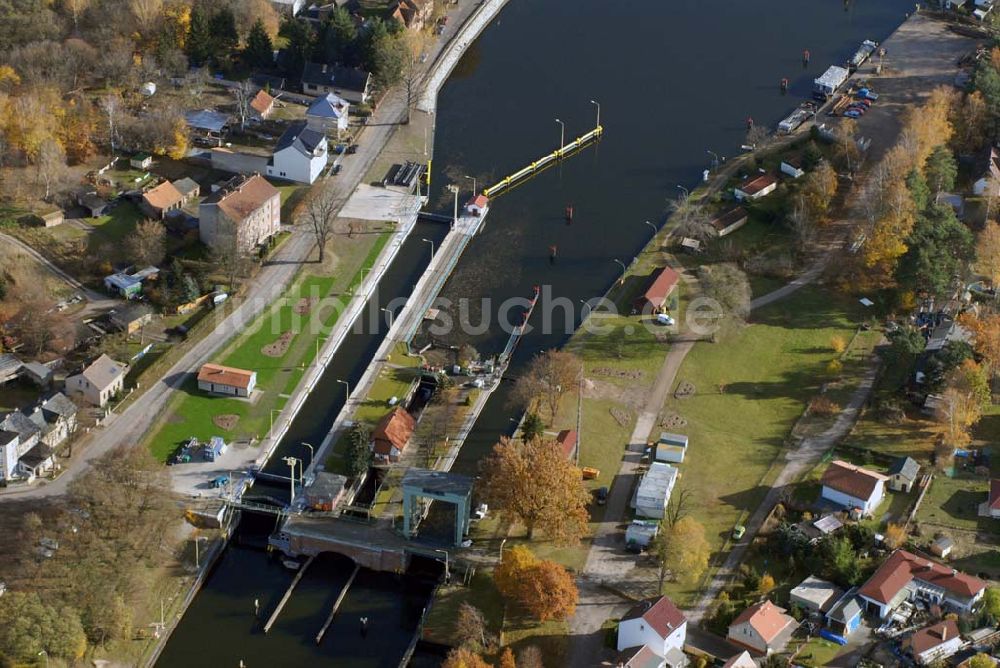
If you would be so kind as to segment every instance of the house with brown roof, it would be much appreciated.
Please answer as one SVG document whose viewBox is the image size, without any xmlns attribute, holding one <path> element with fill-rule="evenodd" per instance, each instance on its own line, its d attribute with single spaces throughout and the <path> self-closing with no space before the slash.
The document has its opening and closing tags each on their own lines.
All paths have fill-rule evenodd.
<svg viewBox="0 0 1000 668">
<path fill-rule="evenodd" d="M 376 463 L 384 464 L 397 462 L 411 437 L 415 429 L 416 423 L 414 417 L 401 407 L 397 407 L 383 417 L 372 432 L 371 441 L 371 447 Z"/>
<path fill-rule="evenodd" d="M 979 506 L 979 515 L 985 517 L 1000 518 L 1000 479 L 995 478 L 990 480 L 990 485 L 987 500 Z"/>
<path fill-rule="evenodd" d="M 646 313 L 655 313 L 663 311 L 668 299 L 678 285 L 680 278 L 680 274 L 670 267 L 664 267 L 655 277 L 643 294 L 634 302 L 635 311 Z"/>
<path fill-rule="evenodd" d="M 822 489 L 821 498 L 849 510 L 858 510 L 862 516 L 870 516 L 883 500 L 885 493 L 885 483 L 889 480 L 888 476 L 836 459 L 828 466 L 821 479 Z"/>
<path fill-rule="evenodd" d="M 619 653 L 615 661 L 615 668 L 665 668 L 667 664 L 664 658 L 657 655 L 647 646 L 643 646 L 627 648 Z"/>
<path fill-rule="evenodd" d="M 904 650 L 910 653 L 918 665 L 928 665 L 937 661 L 948 658 L 959 651 L 963 644 L 957 624 L 954 620 L 949 619 L 919 630 L 903 640 L 902 646 Z"/>
<path fill-rule="evenodd" d="M 757 654 L 764 655 L 781 651 L 790 639 L 798 624 L 785 610 L 766 600 L 746 609 L 730 624 L 727 636 L 728 640 Z"/>
<path fill-rule="evenodd" d="M 572 429 L 566 429 L 559 432 L 555 440 L 556 444 L 567 459 L 571 458 L 576 449 L 578 440 L 578 436 L 576 431 Z"/>
<path fill-rule="evenodd" d="M 630 609 L 621 619 L 618 626 L 617 649 L 621 651 L 634 647 L 647 646 L 656 656 L 664 658 L 668 666 L 686 665 L 683 650 L 686 638 L 687 621 L 684 615 L 667 596 L 658 596 L 641 601 Z"/>
<path fill-rule="evenodd" d="M 257 379 L 257 372 L 209 363 L 205 363 L 200 369 L 197 378 L 198 386 L 200 390 L 214 394 L 242 397 L 249 397 L 255 388 Z"/>
<path fill-rule="evenodd" d="M 274 107 L 275 99 L 268 93 L 264 89 L 260 89 L 249 104 L 250 117 L 255 120 L 259 121 L 266 120 L 271 114 Z"/>
<path fill-rule="evenodd" d="M 199 236 L 203 243 L 213 249 L 236 248 L 240 252 L 246 253 L 265 243 L 280 230 L 280 192 L 258 173 L 247 176 L 235 176 L 216 191 L 202 201 L 199 207 Z"/>
<path fill-rule="evenodd" d="M 397 0 L 391 7 L 390 16 L 402 25 L 411 30 L 418 30 L 422 28 L 433 12 L 433 0 Z"/>
<path fill-rule="evenodd" d="M 714 231 L 716 237 L 723 237 L 743 227 L 748 222 L 748 213 L 744 207 L 736 207 L 718 216 L 711 221 L 710 224 Z"/>
<path fill-rule="evenodd" d="M 977 578 L 904 550 L 896 550 L 860 588 L 858 594 L 863 600 L 868 611 L 886 619 L 903 601 L 911 600 L 950 607 L 960 611 L 969 611 L 982 596 L 987 584 Z"/>
<path fill-rule="evenodd" d="M 165 181 L 143 194 L 140 207 L 147 216 L 157 219 L 163 219 L 171 211 L 181 208 L 183 204 L 183 196 L 170 181 Z"/>
<path fill-rule="evenodd" d="M 778 182 L 776 178 L 767 174 L 763 174 L 749 180 L 740 186 L 734 189 L 734 196 L 739 201 L 755 201 L 764 197 L 772 193 L 777 188 Z"/>
<path fill-rule="evenodd" d="M 744 650 L 743 652 L 732 657 L 723 664 L 722 668 L 757 668 L 757 665 L 752 656 L 748 651 Z"/>
</svg>

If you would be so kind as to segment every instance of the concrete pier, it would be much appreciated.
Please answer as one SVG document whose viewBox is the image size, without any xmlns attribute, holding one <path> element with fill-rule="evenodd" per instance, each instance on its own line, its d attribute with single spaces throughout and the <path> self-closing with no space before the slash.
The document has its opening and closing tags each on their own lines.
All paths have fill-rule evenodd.
<svg viewBox="0 0 1000 668">
<path fill-rule="evenodd" d="M 324 636 L 335 617 L 338 610 L 361 567 L 360 565 L 356 564 L 352 573 L 342 589 L 332 607 L 330 612 L 321 628 L 317 634 L 315 641 L 318 646 L 321 643 Z"/>
<path fill-rule="evenodd" d="M 263 628 L 265 635 L 276 621 L 280 613 L 290 598 L 294 590 L 297 586 L 308 568 L 314 560 L 316 556 L 310 556 L 304 564 L 300 567 L 287 590 L 266 623 Z"/>
</svg>

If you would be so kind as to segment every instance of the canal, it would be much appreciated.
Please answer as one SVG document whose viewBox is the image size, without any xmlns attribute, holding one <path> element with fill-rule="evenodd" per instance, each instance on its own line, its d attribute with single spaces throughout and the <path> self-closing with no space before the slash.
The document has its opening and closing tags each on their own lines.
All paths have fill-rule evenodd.
<svg viewBox="0 0 1000 668">
<path fill-rule="evenodd" d="M 864 38 L 884 39 L 914 6 L 909 0 L 765 0 L 707 3 L 700 0 L 632 0 L 626 4 L 596 0 L 513 0 L 469 50 L 441 93 L 437 113 L 434 182 L 439 189 L 452 180 L 469 189 L 465 175 L 475 176 L 481 185 L 517 169 L 558 146 L 561 119 L 570 138 L 593 127 L 596 109 L 588 100 L 599 100 L 606 133 L 603 142 L 494 201 L 485 230 L 471 243 L 442 296 L 470 300 L 469 320 L 478 324 L 487 316 L 495 323 L 505 299 L 529 295 L 536 284 L 577 306 L 568 321 L 559 311 L 558 326 L 544 329 L 544 302 L 531 320 L 535 328 L 520 342 L 511 373 L 536 352 L 563 344 L 579 318 L 579 300 L 601 295 L 621 271 L 614 258 L 628 263 L 652 234 L 644 220 L 659 223 L 679 184 L 690 188 L 711 159 L 707 151 L 733 156 L 744 140 L 746 116 L 771 127 L 809 93 L 811 82 L 828 65 L 844 62 Z M 312 641 L 351 566 L 345 559 L 317 560 L 267 637 L 253 618 L 253 601 L 257 597 L 266 616 L 293 575 L 257 550 L 236 545 L 228 549 L 172 636 L 157 666 L 249 666 L 397 666 L 429 591 L 427 584 L 362 571 L 345 600 L 343 610 L 319 648 Z M 357 380 L 377 348 L 381 333 L 366 331 L 349 335 L 277 452 L 309 457 L 301 441 L 319 444 L 343 403 L 343 388 L 336 379 Z M 383 280 L 378 302 L 408 294 L 429 259 L 421 237 L 440 239 L 446 230 L 428 223 L 415 230 Z M 515 417 L 502 389 L 492 397 L 456 463 L 456 470 L 469 472 Z M 450 342 L 471 342 L 484 355 L 500 351 L 507 335 L 495 327 L 478 334 L 451 333 Z M 239 531 L 258 536 L 267 532 L 269 519 L 254 518 Z M 576 208 L 573 223 L 567 226 L 562 212 L 568 203 Z M 438 191 L 433 204 L 450 212 L 447 196 Z M 779 95 L 779 80 L 786 76 L 791 82 L 788 96 Z M 359 634 L 359 617 L 370 619 L 367 638 Z M 811 50 L 811 67 L 802 69 L 802 49 Z M 549 262 L 550 246 L 557 246 L 557 260 Z"/>
</svg>

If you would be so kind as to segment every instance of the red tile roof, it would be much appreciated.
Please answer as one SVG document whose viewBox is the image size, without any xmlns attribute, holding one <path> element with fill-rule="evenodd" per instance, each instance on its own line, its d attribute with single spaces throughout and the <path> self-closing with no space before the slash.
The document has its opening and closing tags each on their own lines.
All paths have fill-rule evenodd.
<svg viewBox="0 0 1000 668">
<path fill-rule="evenodd" d="M 157 209 L 166 209 L 179 203 L 184 198 L 173 184 L 169 181 L 165 181 L 143 194 L 143 198 L 149 205 Z"/>
<path fill-rule="evenodd" d="M 956 595 L 968 598 L 976 595 L 986 587 L 985 583 L 979 579 L 903 550 L 896 550 L 858 591 L 861 595 L 887 605 L 899 591 L 913 580 L 917 580 L 940 587 Z"/>
<path fill-rule="evenodd" d="M 401 407 L 397 407 L 381 419 L 372 434 L 374 445 L 374 452 L 381 455 L 388 456 L 392 454 L 392 449 L 403 450 L 413 433 L 416 423 L 415 419 L 405 410 Z"/>
<path fill-rule="evenodd" d="M 623 616 L 621 621 L 642 618 L 660 637 L 665 638 L 686 622 L 685 616 L 666 595 L 644 600 L 634 606 Z"/>
<path fill-rule="evenodd" d="M 559 445 L 565 457 L 569 458 L 577 444 L 577 431 L 570 429 L 559 431 L 556 440 L 557 444 Z"/>
<path fill-rule="evenodd" d="M 988 507 L 991 509 L 996 510 L 1000 509 L 1000 479 L 991 479 L 988 500 Z"/>
<path fill-rule="evenodd" d="M 785 610 L 773 604 L 768 599 L 746 609 L 730 624 L 730 628 L 748 622 L 757 632 L 765 643 L 771 643 L 790 623 L 794 623 L 795 619 L 785 614 Z"/>
<path fill-rule="evenodd" d="M 469 201 L 468 205 L 473 205 L 477 207 L 482 208 L 486 207 L 489 201 L 488 196 L 481 194 L 479 194 Z"/>
<path fill-rule="evenodd" d="M 670 267 L 664 267 L 659 274 L 643 295 L 643 299 L 657 306 L 661 305 L 675 288 L 681 275 Z"/>
<path fill-rule="evenodd" d="M 858 499 L 869 499 L 880 481 L 884 483 L 888 480 L 887 476 L 856 466 L 840 460 L 836 460 L 831 463 L 822 476 L 820 484 Z"/>
<path fill-rule="evenodd" d="M 919 655 L 959 636 L 959 630 L 954 620 L 949 619 L 917 631 L 904 643 L 910 647 L 914 655 Z"/>
<path fill-rule="evenodd" d="M 250 103 L 250 106 L 262 116 L 267 115 L 270 111 L 274 102 L 274 98 L 261 88 Z"/>
<path fill-rule="evenodd" d="M 733 225 L 747 218 L 748 214 L 747 210 L 742 207 L 737 207 L 718 216 L 709 223 L 717 232 L 721 232 Z"/>
<path fill-rule="evenodd" d="M 247 389 L 255 372 L 210 363 L 206 363 L 201 368 L 198 375 L 198 381 Z"/>
</svg>

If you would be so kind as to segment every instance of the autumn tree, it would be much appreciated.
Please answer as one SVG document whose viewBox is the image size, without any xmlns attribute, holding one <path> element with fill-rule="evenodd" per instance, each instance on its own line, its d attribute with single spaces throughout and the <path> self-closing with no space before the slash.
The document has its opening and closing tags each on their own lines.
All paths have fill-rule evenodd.
<svg viewBox="0 0 1000 668">
<path fill-rule="evenodd" d="M 838 188 L 837 174 L 831 165 L 826 161 L 822 161 L 817 166 L 805 179 L 802 185 L 801 192 L 810 215 L 821 222 L 825 217 Z"/>
<path fill-rule="evenodd" d="M 1000 314 L 994 313 L 985 313 L 977 317 L 969 311 L 959 317 L 959 324 L 974 334 L 975 350 L 981 358 L 984 365 L 990 373 L 994 375 L 1000 372 Z"/>
<path fill-rule="evenodd" d="M 576 388 L 583 363 L 578 356 L 569 352 L 550 349 L 535 356 L 527 368 L 517 380 L 513 393 L 515 400 L 524 405 L 529 405 L 536 401 L 542 401 L 548 409 L 550 425 L 555 420 L 561 400 L 565 394 Z"/>
<path fill-rule="evenodd" d="M 327 244 L 334 231 L 335 222 L 342 203 L 332 187 L 320 184 L 313 189 L 306 201 L 301 214 L 302 218 L 307 224 L 315 239 L 318 252 L 318 262 L 322 264 L 325 258 Z"/>
<path fill-rule="evenodd" d="M 156 266 L 163 260 L 165 253 L 166 230 L 162 223 L 151 219 L 147 219 L 137 224 L 135 230 L 127 237 L 126 244 L 128 253 L 133 262 L 142 266 Z"/>
<path fill-rule="evenodd" d="M 766 595 L 772 591 L 776 585 L 775 578 L 768 573 L 764 573 L 760 579 L 757 588 L 757 592 L 761 595 Z"/>
<path fill-rule="evenodd" d="M 493 668 L 481 656 L 465 648 L 455 648 L 449 652 L 441 668 Z"/>
<path fill-rule="evenodd" d="M 707 568 L 710 554 L 710 548 L 706 538 L 704 527 L 692 517 L 684 517 L 671 527 L 664 526 L 656 538 L 656 550 L 660 568 L 659 583 L 659 590 L 662 591 L 664 581 L 669 573 L 672 581 L 679 581 L 689 585 L 695 584 Z"/>
<path fill-rule="evenodd" d="M 347 466 L 347 474 L 352 478 L 357 478 L 366 472 L 372 463 L 372 453 L 370 445 L 370 434 L 367 428 L 361 424 L 356 424 L 349 433 L 347 451 L 345 455 Z"/>
<path fill-rule="evenodd" d="M 481 491 L 485 501 L 492 507 L 498 508 L 501 517 L 510 522 L 520 522 L 525 525 L 529 540 L 533 538 L 536 529 L 540 529 L 555 541 L 562 543 L 575 543 L 587 531 L 589 494 L 583 484 L 580 471 L 564 457 L 561 450 L 555 443 L 538 439 L 522 443 L 504 438 L 494 446 L 492 454 L 484 461 Z"/>
<path fill-rule="evenodd" d="M 517 668 L 545 668 L 543 661 L 543 656 L 539 647 L 535 645 L 530 645 L 518 651 L 517 662 Z"/>
<path fill-rule="evenodd" d="M 996 668 L 996 661 L 988 654 L 980 652 L 969 659 L 968 668 Z"/>
<path fill-rule="evenodd" d="M 499 668 L 517 668 L 517 664 L 513 652 L 509 646 L 507 646 L 502 650 L 499 660 Z"/>
<path fill-rule="evenodd" d="M 528 547 L 520 545 L 515 545 L 503 552 L 500 562 L 494 570 L 493 576 L 496 587 L 500 594 L 506 598 L 513 599 L 517 597 L 521 580 L 530 569 L 537 565 L 539 560 Z"/>
<path fill-rule="evenodd" d="M 892 549 L 896 549 L 901 547 L 906 543 L 907 537 L 905 525 L 890 523 L 887 527 L 884 533 L 884 541 L 887 546 Z"/>
<path fill-rule="evenodd" d="M 29 593 L 14 591 L 0 597 L 0 654 L 29 664 L 37 661 L 39 655 L 45 654 L 65 659 L 72 663 L 82 657 L 86 648 L 86 638 L 77 612 L 68 606 L 58 607 L 43 602 L 38 593 Z"/>
<path fill-rule="evenodd" d="M 975 270 L 979 273 L 987 277 L 994 289 L 1000 289 L 1000 226 L 996 221 L 988 220 L 977 238 Z"/>
<path fill-rule="evenodd" d="M 563 620 L 573 615 L 579 598 L 579 593 L 572 575 L 562 565 L 550 560 L 541 560 L 525 573 L 519 583 L 517 599 L 522 608 L 535 618 L 541 621 L 552 619 Z"/>
<path fill-rule="evenodd" d="M 946 389 L 943 393 L 943 443 L 952 449 L 964 446 L 970 442 L 971 438 L 969 431 L 980 419 L 984 408 L 989 405 L 991 397 L 988 380 L 982 367 L 973 360 L 967 359 L 949 377 Z"/>
<path fill-rule="evenodd" d="M 486 620 L 481 610 L 464 601 L 459 608 L 453 631 L 455 639 L 458 641 L 458 645 L 476 653 L 489 651 L 493 644 L 493 639 L 488 635 Z"/>
<path fill-rule="evenodd" d="M 966 153 L 973 153 L 983 146 L 989 144 L 989 132 L 988 128 L 989 114 L 985 98 L 981 92 L 975 91 L 965 96 L 959 111 L 958 116 L 957 141 L 962 151 Z"/>
</svg>

